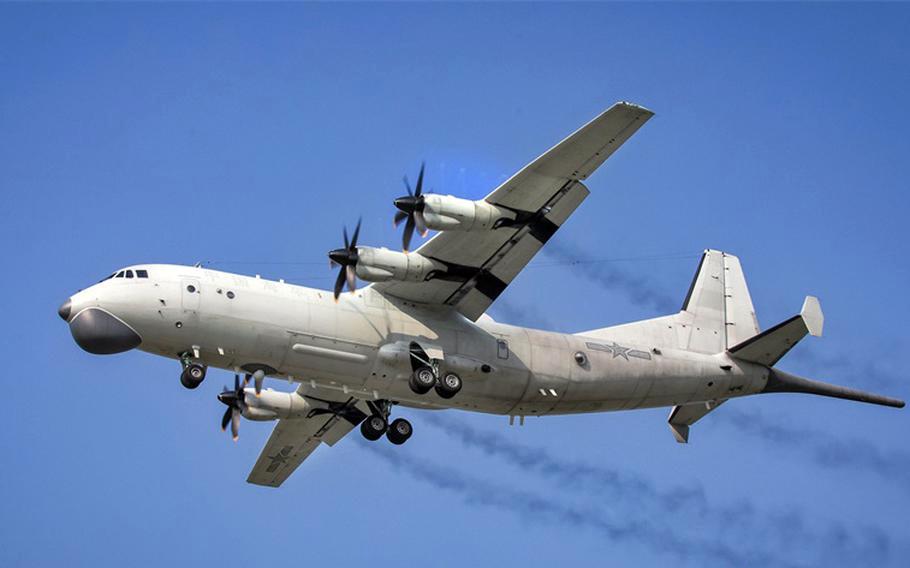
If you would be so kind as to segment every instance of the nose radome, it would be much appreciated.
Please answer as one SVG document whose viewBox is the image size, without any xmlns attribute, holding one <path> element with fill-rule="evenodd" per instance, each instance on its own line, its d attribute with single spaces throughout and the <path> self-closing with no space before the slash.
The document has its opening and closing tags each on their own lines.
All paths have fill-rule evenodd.
<svg viewBox="0 0 910 568">
<path fill-rule="evenodd" d="M 121 320 L 113 315 L 103 310 L 93 307 L 80 311 L 70 324 L 70 330 L 77 344 L 87 352 L 95 354 L 111 354 L 124 352 L 139 346 L 141 342 L 141 338 L 134 330 Z"/>
<path fill-rule="evenodd" d="M 58 314 L 64 321 L 68 321 L 71 314 L 72 303 L 71 299 L 67 299 L 58 309 Z"/>
</svg>

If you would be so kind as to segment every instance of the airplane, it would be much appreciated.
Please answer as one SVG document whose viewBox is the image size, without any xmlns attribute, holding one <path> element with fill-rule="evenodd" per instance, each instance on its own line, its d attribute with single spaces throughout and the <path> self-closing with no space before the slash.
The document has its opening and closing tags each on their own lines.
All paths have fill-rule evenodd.
<svg viewBox="0 0 910 568">
<path fill-rule="evenodd" d="M 195 390 L 212 367 L 235 372 L 233 385 L 217 395 L 226 408 L 221 424 L 237 440 L 240 420 L 278 421 L 246 481 L 278 488 L 322 442 L 332 447 L 357 426 L 367 440 L 404 444 L 414 432 L 408 419 L 391 416 L 397 407 L 432 410 L 453 409 L 509 416 L 510 424 L 525 417 L 669 407 L 668 424 L 676 441 L 687 444 L 691 425 L 730 399 L 768 393 L 804 393 L 903 408 L 902 400 L 800 377 L 775 366 L 805 335 L 821 336 L 824 320 L 818 299 L 806 296 L 800 313 L 761 332 L 739 259 L 721 250 L 705 250 L 679 313 L 570 335 L 495 322 L 486 311 L 590 193 L 584 181 L 653 116 L 653 112 L 639 105 L 619 101 L 540 156 L 480 200 L 423 192 L 423 166 L 413 189 L 405 178 L 407 195 L 394 200 L 396 225 L 404 221 L 403 252 L 359 245 L 360 224 L 328 258 L 339 270 L 333 290 L 327 291 L 195 266 L 140 264 L 126 267 L 64 301 L 58 311 L 79 347 L 92 354 L 114 354 L 136 349 L 180 361 L 182 386 Z M 293 393 L 263 388 L 265 377 L 297 383 Z M 438 232 L 413 252 L 408 252 L 414 231 L 424 235 L 431 229 Z M 371 283 L 358 290 L 357 279 Z"/>
</svg>

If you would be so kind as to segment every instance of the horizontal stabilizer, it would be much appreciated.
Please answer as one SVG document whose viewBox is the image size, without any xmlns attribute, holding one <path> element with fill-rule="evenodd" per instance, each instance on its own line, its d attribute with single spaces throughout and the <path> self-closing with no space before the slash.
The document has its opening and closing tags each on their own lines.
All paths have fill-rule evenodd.
<svg viewBox="0 0 910 568">
<path fill-rule="evenodd" d="M 807 379 L 775 369 L 772 369 L 763 393 L 801 393 L 819 395 L 898 408 L 902 408 L 906 405 L 903 400 L 818 381 Z"/>
<path fill-rule="evenodd" d="M 668 418 L 668 424 L 675 438 L 678 443 L 687 443 L 688 439 L 690 426 L 723 403 L 725 400 L 713 401 L 674 406 Z"/>
<path fill-rule="evenodd" d="M 772 367 L 807 334 L 815 336 L 821 336 L 823 327 L 824 317 L 817 298 L 809 296 L 805 299 L 801 313 L 740 343 L 729 349 L 729 354 L 738 359 Z"/>
</svg>

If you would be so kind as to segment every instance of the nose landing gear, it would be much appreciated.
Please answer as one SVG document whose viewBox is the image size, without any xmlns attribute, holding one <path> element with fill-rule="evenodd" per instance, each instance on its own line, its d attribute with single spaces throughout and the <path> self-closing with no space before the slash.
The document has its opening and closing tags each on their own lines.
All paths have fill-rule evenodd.
<svg viewBox="0 0 910 568">
<path fill-rule="evenodd" d="M 204 365 L 192 361 L 188 354 L 183 354 L 180 359 L 183 367 L 180 377 L 180 381 L 183 386 L 188 389 L 195 389 L 202 383 L 205 378 L 207 369 Z"/>
</svg>

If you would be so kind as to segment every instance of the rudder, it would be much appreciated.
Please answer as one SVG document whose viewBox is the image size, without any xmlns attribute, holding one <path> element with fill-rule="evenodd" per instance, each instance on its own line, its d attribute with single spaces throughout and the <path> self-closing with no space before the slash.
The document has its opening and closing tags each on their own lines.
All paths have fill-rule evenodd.
<svg viewBox="0 0 910 568">
<path fill-rule="evenodd" d="M 716 250 L 709 250 L 704 252 L 679 316 L 684 325 L 689 328 L 684 343 L 686 348 L 704 353 L 718 353 L 758 333 L 759 327 L 741 264 L 736 256 Z"/>
</svg>

